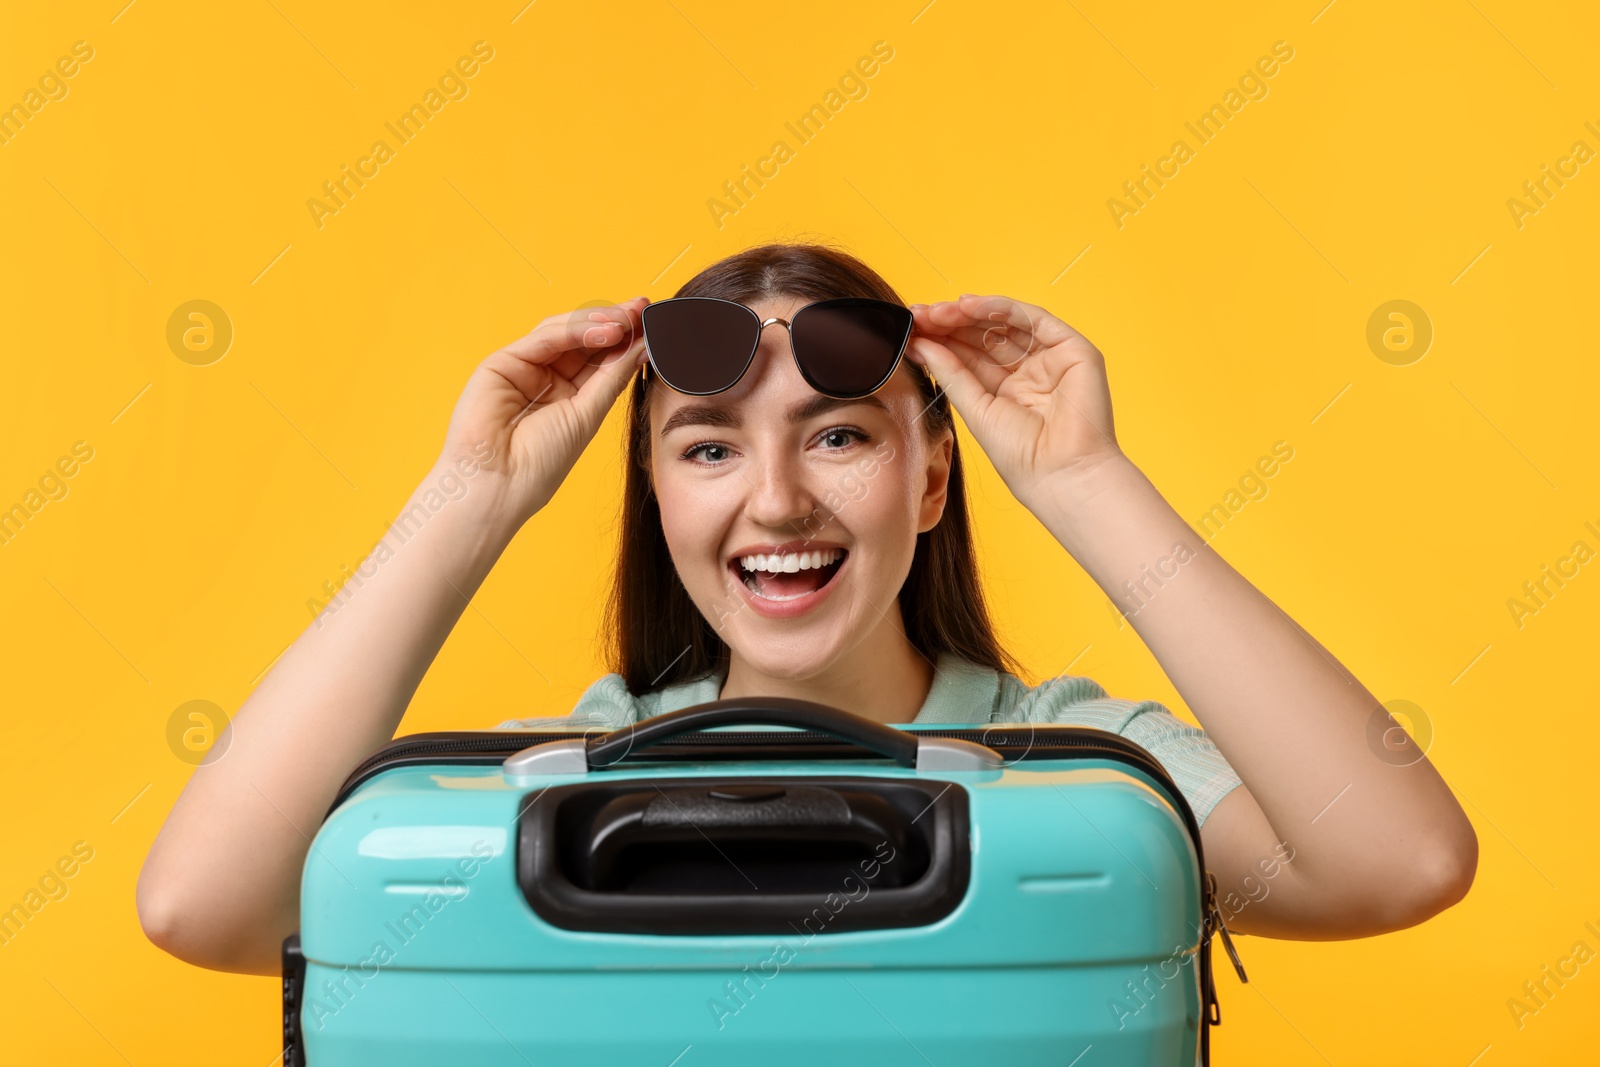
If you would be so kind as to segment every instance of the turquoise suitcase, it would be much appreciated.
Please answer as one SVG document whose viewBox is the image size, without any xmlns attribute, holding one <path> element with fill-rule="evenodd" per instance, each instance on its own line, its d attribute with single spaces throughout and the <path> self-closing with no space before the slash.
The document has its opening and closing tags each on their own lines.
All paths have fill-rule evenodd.
<svg viewBox="0 0 1600 1067">
<path fill-rule="evenodd" d="M 466 731 L 417 734 L 392 741 L 351 772 L 313 841 L 302 876 L 301 929 L 284 942 L 284 1067 L 490 1067 L 793 1065 L 1189 1065 L 1209 1062 L 1209 1028 L 1220 1020 L 1211 968 L 1211 937 L 1222 928 L 1195 821 L 1182 795 L 1152 755 L 1119 735 L 1084 727 L 1023 725 L 951 730 L 884 726 L 830 707 L 782 698 L 716 700 L 613 731 Z"/>
</svg>

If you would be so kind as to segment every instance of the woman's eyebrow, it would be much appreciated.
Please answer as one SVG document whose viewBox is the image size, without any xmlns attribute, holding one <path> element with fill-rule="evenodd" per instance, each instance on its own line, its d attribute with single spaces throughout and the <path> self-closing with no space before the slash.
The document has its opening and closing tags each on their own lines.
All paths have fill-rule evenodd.
<svg viewBox="0 0 1600 1067">
<path fill-rule="evenodd" d="M 691 404 L 678 409 L 666 419 L 659 434 L 663 437 L 676 428 L 695 425 L 712 425 L 737 429 L 743 424 L 735 409 L 721 405 Z M 818 393 L 788 409 L 787 416 L 791 423 L 802 422 L 837 408 L 857 404 L 869 405 L 887 411 L 886 405 L 875 395 L 856 398 L 838 398 Z"/>
</svg>

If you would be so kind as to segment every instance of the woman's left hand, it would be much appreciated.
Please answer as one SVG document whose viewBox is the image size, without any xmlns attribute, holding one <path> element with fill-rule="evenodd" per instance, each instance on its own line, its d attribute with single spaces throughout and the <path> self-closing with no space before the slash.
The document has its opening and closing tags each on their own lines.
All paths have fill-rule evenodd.
<svg viewBox="0 0 1600 1067">
<path fill-rule="evenodd" d="M 911 306 L 916 321 L 907 356 L 930 371 L 1015 496 L 1029 507 L 1042 487 L 1062 475 L 1073 475 L 1122 456 L 1114 434 L 1110 394 L 1102 355 L 1083 335 L 1041 307 L 1004 297 L 968 295 L 954 301 Z"/>
</svg>

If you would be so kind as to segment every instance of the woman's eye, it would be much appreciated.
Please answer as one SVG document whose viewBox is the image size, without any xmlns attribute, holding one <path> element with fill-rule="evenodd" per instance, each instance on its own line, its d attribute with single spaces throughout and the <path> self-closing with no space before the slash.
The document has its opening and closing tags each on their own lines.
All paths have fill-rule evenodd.
<svg viewBox="0 0 1600 1067">
<path fill-rule="evenodd" d="M 720 462 L 726 456 L 727 450 L 725 446 L 712 442 L 708 442 L 693 445 L 682 454 L 683 459 L 702 459 L 707 462 L 714 463 Z"/>
<path fill-rule="evenodd" d="M 859 441 L 870 440 L 869 435 L 857 428 L 841 426 L 824 431 L 814 439 L 824 448 L 835 451 L 840 451 Z M 726 460 L 731 450 L 723 444 L 708 441 L 692 445 L 680 454 L 680 458 L 703 465 L 719 465 Z"/>
<path fill-rule="evenodd" d="M 862 432 L 853 428 L 843 427 L 837 427 L 823 432 L 819 439 L 823 442 L 826 447 L 838 449 L 845 447 L 853 440 L 866 440 L 866 435 Z"/>
</svg>

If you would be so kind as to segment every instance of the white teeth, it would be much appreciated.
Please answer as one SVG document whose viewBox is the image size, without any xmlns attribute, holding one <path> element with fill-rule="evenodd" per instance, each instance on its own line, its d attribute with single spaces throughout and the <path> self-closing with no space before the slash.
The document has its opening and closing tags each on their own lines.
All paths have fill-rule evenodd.
<svg viewBox="0 0 1600 1067">
<path fill-rule="evenodd" d="M 844 550 L 837 548 L 796 553 L 764 555 L 760 554 L 748 555 L 741 558 L 741 568 L 746 571 L 762 571 L 768 573 L 792 572 L 823 567 L 841 558 Z"/>
</svg>

